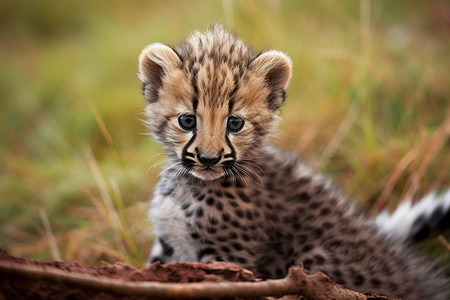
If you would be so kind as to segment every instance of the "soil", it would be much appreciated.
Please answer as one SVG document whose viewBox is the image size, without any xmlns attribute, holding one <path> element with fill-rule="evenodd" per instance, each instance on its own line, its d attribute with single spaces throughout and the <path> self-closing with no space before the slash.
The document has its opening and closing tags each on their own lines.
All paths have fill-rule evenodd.
<svg viewBox="0 0 450 300">
<path fill-rule="evenodd" d="M 254 282 L 262 280 L 255 277 L 251 271 L 242 268 L 234 264 L 225 262 L 212 262 L 207 264 L 192 262 L 180 262 L 165 264 L 155 263 L 140 269 L 135 268 L 120 262 L 113 264 L 102 262 L 99 267 L 90 266 L 77 262 L 56 261 L 48 262 L 39 262 L 11 256 L 0 249 L 0 263 L 10 263 L 20 264 L 20 267 L 33 266 L 41 267 L 47 270 L 58 270 L 67 272 L 71 274 L 87 274 L 102 278 L 120 279 L 129 282 L 156 282 L 179 283 L 208 282 Z M 150 299 L 136 296 L 122 296 L 87 288 L 81 288 L 56 280 L 49 280 L 36 276 L 32 277 L 19 274 L 6 273 L 3 269 L 0 269 L 0 300 L 5 299 Z M 281 299 L 305 299 L 301 296 L 286 296 Z M 389 299 L 383 297 L 369 296 L 368 299 Z M 248 299 L 276 299 L 271 297 L 247 298 Z"/>
</svg>

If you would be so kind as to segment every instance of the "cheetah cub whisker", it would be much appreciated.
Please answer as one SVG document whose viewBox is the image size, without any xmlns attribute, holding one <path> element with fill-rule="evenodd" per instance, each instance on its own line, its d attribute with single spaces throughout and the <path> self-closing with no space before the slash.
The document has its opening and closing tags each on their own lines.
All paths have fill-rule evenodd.
<svg viewBox="0 0 450 300">
<path fill-rule="evenodd" d="M 195 261 L 208 262 L 214 260 L 230 261 L 249 269 L 262 278 L 279 278 L 285 276 L 290 265 L 301 263 L 311 272 L 323 271 L 334 281 L 354 290 L 410 299 L 445 299 L 446 281 L 436 265 L 417 255 L 411 248 L 382 232 L 380 222 L 375 223 L 365 218 L 341 194 L 331 181 L 311 168 L 300 159 L 270 146 L 268 140 L 279 120 L 278 111 L 285 101 L 287 86 L 291 77 L 292 63 L 287 55 L 279 51 L 266 51 L 256 55 L 239 39 L 219 25 L 214 25 L 205 33 L 196 32 L 174 49 L 158 42 L 147 46 L 139 56 L 139 76 L 143 84 L 143 95 L 147 101 L 146 112 L 148 125 L 156 139 L 168 153 L 167 166 L 162 173 L 151 204 L 151 216 L 156 236 L 150 261 Z M 442 203 L 450 202 L 450 193 L 432 208 L 442 209 Z"/>
</svg>

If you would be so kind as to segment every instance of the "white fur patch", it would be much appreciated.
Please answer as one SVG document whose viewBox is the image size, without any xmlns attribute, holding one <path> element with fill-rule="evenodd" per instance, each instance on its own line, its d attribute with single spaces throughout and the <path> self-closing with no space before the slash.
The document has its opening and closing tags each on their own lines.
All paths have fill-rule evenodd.
<svg viewBox="0 0 450 300">
<path fill-rule="evenodd" d="M 433 212 L 437 209 L 447 212 L 450 208 L 450 189 L 438 196 L 435 192 L 433 192 L 427 195 L 418 202 L 412 205 L 411 199 L 400 204 L 394 212 L 390 215 L 386 210 L 377 215 L 373 220 L 376 226 L 383 232 L 393 237 L 394 239 L 402 241 L 407 239 L 410 237 L 412 228 L 416 221 L 420 217 L 424 217 L 424 222 L 426 222 L 430 219 Z"/>
</svg>

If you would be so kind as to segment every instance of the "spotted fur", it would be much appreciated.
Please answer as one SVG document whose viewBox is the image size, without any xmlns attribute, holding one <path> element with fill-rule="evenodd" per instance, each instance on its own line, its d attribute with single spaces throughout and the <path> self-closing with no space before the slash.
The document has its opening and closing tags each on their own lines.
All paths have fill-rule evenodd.
<svg viewBox="0 0 450 300">
<path fill-rule="evenodd" d="M 159 43 L 149 45 L 142 51 L 139 62 L 140 76 L 147 105 L 148 124 L 155 137 L 168 152 L 169 164 L 163 172 L 152 201 L 151 215 L 157 238 L 151 254 L 151 261 L 201 261 L 222 260 L 234 262 L 254 271 L 259 276 L 265 278 L 279 278 L 285 276 L 289 266 L 301 263 L 312 272 L 321 271 L 346 287 L 365 292 L 372 292 L 407 299 L 445 299 L 445 282 L 435 264 L 417 256 L 413 250 L 394 241 L 379 231 L 347 202 L 332 182 L 311 168 L 300 159 L 268 146 L 268 138 L 278 121 L 278 110 L 285 100 L 285 91 L 291 75 L 291 60 L 280 51 L 267 51 L 257 55 L 240 40 L 218 24 L 205 33 L 197 32 L 174 49 Z"/>
</svg>

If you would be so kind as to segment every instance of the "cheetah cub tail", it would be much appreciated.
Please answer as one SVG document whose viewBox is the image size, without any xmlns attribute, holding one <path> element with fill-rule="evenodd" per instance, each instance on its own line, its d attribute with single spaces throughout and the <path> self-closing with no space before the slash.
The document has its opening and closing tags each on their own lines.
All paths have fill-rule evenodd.
<svg viewBox="0 0 450 300">
<path fill-rule="evenodd" d="M 396 240 L 404 242 L 416 242 L 425 239 L 434 230 L 441 230 L 450 228 L 450 189 L 442 194 L 438 195 L 434 192 L 429 194 L 413 205 L 411 199 L 400 204 L 392 214 L 386 211 L 384 211 L 377 215 L 374 220 L 375 225 L 382 231 L 386 233 Z"/>
</svg>

